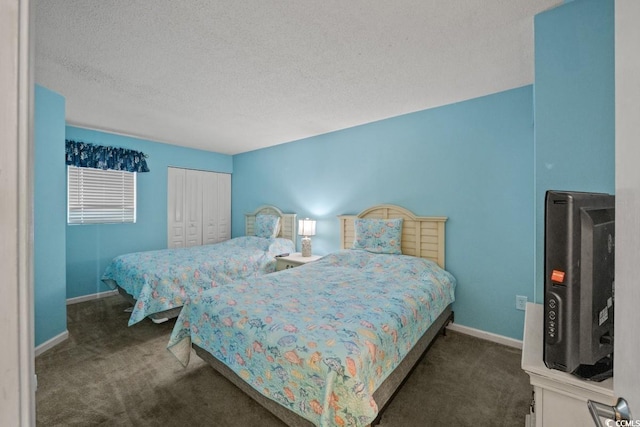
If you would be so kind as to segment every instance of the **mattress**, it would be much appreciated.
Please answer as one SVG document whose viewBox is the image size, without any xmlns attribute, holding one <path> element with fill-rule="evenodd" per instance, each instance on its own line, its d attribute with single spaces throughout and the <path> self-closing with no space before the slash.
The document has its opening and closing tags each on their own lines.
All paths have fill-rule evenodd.
<svg viewBox="0 0 640 427">
<path fill-rule="evenodd" d="M 168 347 L 184 365 L 189 361 L 191 344 L 204 350 L 223 363 L 259 393 L 316 425 L 366 425 L 376 418 L 379 408 L 373 394 L 401 362 L 431 325 L 454 302 L 455 280 L 451 274 L 425 259 L 402 255 L 374 254 L 365 251 L 345 250 L 325 256 L 319 261 L 269 275 L 235 282 L 233 287 L 222 287 L 205 291 L 185 305 L 177 321 Z"/>
<path fill-rule="evenodd" d="M 150 315 L 180 307 L 191 297 L 197 295 L 207 289 L 219 287 L 235 280 L 275 272 L 276 263 L 275 256 L 279 254 L 294 252 L 294 245 L 291 240 L 280 238 L 264 238 L 253 236 L 244 236 L 231 239 L 217 244 L 131 253 L 118 256 L 108 265 L 102 277 L 103 281 L 114 289 L 118 286 L 136 300 L 129 322 L 130 326 Z"/>
</svg>

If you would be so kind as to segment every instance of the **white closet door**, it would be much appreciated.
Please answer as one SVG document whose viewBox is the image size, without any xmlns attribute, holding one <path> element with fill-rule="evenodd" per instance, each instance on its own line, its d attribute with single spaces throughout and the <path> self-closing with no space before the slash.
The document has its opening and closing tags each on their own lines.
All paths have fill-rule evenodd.
<svg viewBox="0 0 640 427">
<path fill-rule="evenodd" d="M 204 181 L 203 190 L 203 244 L 211 244 L 230 239 L 231 229 L 231 175 L 222 173 L 207 173 Z"/>
<path fill-rule="evenodd" d="M 231 237 L 231 174 L 218 173 L 217 200 L 217 209 L 218 221 L 217 226 L 218 238 L 218 242 L 230 239 Z"/>
<path fill-rule="evenodd" d="M 213 244 L 219 242 L 217 228 L 218 222 L 217 199 L 217 191 L 219 176 L 217 173 L 206 173 L 203 177 L 203 244 Z"/>
<path fill-rule="evenodd" d="M 170 167 L 168 171 L 168 247 L 173 248 L 217 243 L 229 239 L 231 235 L 231 174 L 174 168 Z"/>
<path fill-rule="evenodd" d="M 203 244 L 203 183 L 206 172 L 194 170 L 186 170 L 185 191 L 186 237 L 186 246 L 195 246 Z"/>
<path fill-rule="evenodd" d="M 186 174 L 186 170 L 170 167 L 168 170 L 168 185 L 167 189 L 168 205 L 168 247 L 173 248 L 184 247 L 186 244 L 186 226 L 185 203 L 185 191 L 184 193 Z"/>
</svg>

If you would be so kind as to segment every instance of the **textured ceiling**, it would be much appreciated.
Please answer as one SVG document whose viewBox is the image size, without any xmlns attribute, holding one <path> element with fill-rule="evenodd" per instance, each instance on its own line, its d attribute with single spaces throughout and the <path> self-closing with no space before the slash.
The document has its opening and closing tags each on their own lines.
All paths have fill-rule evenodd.
<svg viewBox="0 0 640 427">
<path fill-rule="evenodd" d="M 108 131 L 231 155 L 522 86 L 533 82 L 533 15 L 557 5 L 563 0 L 256 0 L 252 1 L 188 0 L 35 0 L 36 25 L 35 82 L 64 95 L 68 124 Z"/>
</svg>

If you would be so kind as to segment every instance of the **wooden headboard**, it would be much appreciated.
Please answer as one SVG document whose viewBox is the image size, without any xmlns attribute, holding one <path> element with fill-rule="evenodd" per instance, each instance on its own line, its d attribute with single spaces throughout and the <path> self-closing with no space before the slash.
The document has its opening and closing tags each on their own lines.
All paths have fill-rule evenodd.
<svg viewBox="0 0 640 427">
<path fill-rule="evenodd" d="M 340 215 L 341 249 L 351 249 L 355 236 L 354 220 L 358 218 L 386 219 L 403 218 L 403 222 L 401 242 L 402 254 L 434 260 L 440 267 L 445 268 L 445 223 L 448 217 L 418 217 L 405 208 L 393 205 L 379 205 L 368 208 L 357 215 Z"/>
<path fill-rule="evenodd" d="M 276 207 L 268 205 L 264 205 L 256 209 L 254 212 L 245 214 L 245 235 L 250 236 L 254 235 L 254 231 L 255 219 L 258 214 L 268 215 L 272 215 L 280 217 L 280 230 L 277 237 L 289 239 L 293 241 L 295 247 L 297 240 L 297 227 L 296 214 L 286 214 Z"/>
</svg>

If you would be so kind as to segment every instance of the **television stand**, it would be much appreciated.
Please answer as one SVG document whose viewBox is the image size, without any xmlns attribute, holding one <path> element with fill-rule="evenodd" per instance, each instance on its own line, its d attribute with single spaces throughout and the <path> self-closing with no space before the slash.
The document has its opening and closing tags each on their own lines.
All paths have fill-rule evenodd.
<svg viewBox="0 0 640 427">
<path fill-rule="evenodd" d="M 526 308 L 521 367 L 529 375 L 534 395 L 531 411 L 528 417 L 530 427 L 581 426 L 589 426 L 594 424 L 587 405 L 588 400 L 614 406 L 616 402 L 613 391 L 613 378 L 608 378 L 600 382 L 588 381 L 581 379 L 574 375 L 557 370 L 547 368 L 543 360 L 543 306 L 539 304 L 527 303 Z"/>
</svg>

